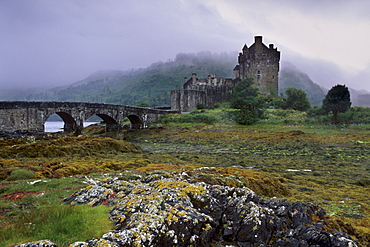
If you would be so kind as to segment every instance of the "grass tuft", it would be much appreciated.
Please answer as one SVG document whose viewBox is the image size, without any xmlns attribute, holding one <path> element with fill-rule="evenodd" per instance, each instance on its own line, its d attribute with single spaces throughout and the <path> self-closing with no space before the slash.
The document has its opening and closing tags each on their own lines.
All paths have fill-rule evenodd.
<svg viewBox="0 0 370 247">
<path fill-rule="evenodd" d="M 69 205 L 53 205 L 37 210 L 32 210 L 23 211 L 17 215 L 18 220 L 15 223 L 11 222 L 3 222 L 0 232 L 0 242 L 5 246 L 40 240 L 41 239 L 48 239 L 60 246 L 68 246 L 71 242 L 84 241 L 94 237 L 98 237 L 107 232 L 112 228 L 112 224 L 108 219 L 108 212 L 109 208 L 104 206 L 92 207 L 85 205 L 67 206 Z"/>
</svg>

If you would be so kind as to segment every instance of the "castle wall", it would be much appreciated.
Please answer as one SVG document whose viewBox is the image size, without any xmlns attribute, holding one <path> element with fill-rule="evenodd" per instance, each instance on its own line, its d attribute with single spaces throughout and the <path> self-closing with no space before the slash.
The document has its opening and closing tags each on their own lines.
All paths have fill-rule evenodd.
<svg viewBox="0 0 370 247">
<path fill-rule="evenodd" d="M 184 90 L 175 90 L 171 91 L 171 109 L 184 112 L 188 111 L 195 110 L 198 103 L 204 104 L 206 108 L 212 108 L 214 104 L 229 100 L 235 86 L 239 81 L 248 78 L 253 78 L 254 86 L 258 88 L 261 94 L 278 94 L 278 78 L 280 57 L 280 53 L 271 43 L 268 47 L 262 43 L 262 36 L 255 36 L 255 43 L 248 48 L 247 45 L 244 46 L 240 54 L 239 52 L 238 63 L 233 71 L 234 79 L 228 79 L 220 78 L 210 75 L 204 79 L 198 79 L 194 72 L 188 81 L 185 77 Z"/>
<path fill-rule="evenodd" d="M 278 77 L 279 69 L 280 53 L 271 43 L 268 48 L 262 42 L 262 36 L 255 36 L 255 43 L 249 48 L 245 45 L 243 48 L 242 53 L 240 53 L 238 58 L 239 64 L 235 70 L 234 68 L 234 75 L 235 77 L 239 76 L 239 79 L 253 78 L 254 84 L 259 90 L 260 94 L 273 94 L 278 92 Z"/>
<path fill-rule="evenodd" d="M 198 103 L 206 105 L 206 93 L 205 91 L 195 90 L 172 90 L 171 93 L 171 110 L 177 110 L 183 112 L 185 112 L 197 109 L 197 105 Z"/>
<path fill-rule="evenodd" d="M 197 103 L 203 104 L 207 108 L 211 108 L 217 103 L 223 102 L 228 100 L 233 90 L 234 85 L 223 85 L 212 87 L 205 85 L 201 85 L 197 86 L 192 86 L 191 89 L 181 90 L 171 90 L 171 110 L 178 110 L 182 112 L 185 112 L 197 109 Z"/>
</svg>

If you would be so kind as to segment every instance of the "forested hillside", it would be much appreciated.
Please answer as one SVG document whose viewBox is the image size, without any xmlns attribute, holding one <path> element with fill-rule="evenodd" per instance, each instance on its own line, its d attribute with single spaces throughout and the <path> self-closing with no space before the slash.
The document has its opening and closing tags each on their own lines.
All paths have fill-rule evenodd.
<svg viewBox="0 0 370 247">
<path fill-rule="evenodd" d="M 279 93 L 285 94 L 285 90 L 290 87 L 293 87 L 305 91 L 308 99 L 312 105 L 322 105 L 322 101 L 325 96 L 326 92 L 317 84 L 316 84 L 310 79 L 308 75 L 300 71 L 291 64 L 285 63 L 279 75 Z"/>
<path fill-rule="evenodd" d="M 208 74 L 212 74 L 218 77 L 231 78 L 233 69 L 237 63 L 236 59 L 237 53 L 222 53 L 218 54 L 209 52 L 201 52 L 196 54 L 179 53 L 173 61 L 159 62 L 153 64 L 147 68 L 129 71 L 100 71 L 93 74 L 83 80 L 70 85 L 70 86 L 55 88 L 41 93 L 31 94 L 21 99 L 24 100 L 63 101 L 94 102 L 99 102 L 117 104 L 135 105 L 141 103 L 147 103 L 151 106 L 157 107 L 170 105 L 170 92 L 174 89 L 182 89 L 184 81 L 184 77 L 189 77 L 195 72 L 199 78 L 205 78 Z M 324 91 L 305 74 L 301 72 L 293 66 L 289 65 L 282 68 L 280 72 L 279 85 L 279 93 L 284 93 L 288 87 L 293 87 L 301 89 L 305 91 L 312 105 L 321 105 L 323 99 L 325 95 Z"/>
<path fill-rule="evenodd" d="M 112 71 L 100 72 L 89 77 L 83 81 L 71 85 L 66 87 L 55 88 L 42 93 L 32 94 L 26 97 L 25 100 L 66 101 L 99 102 L 118 104 L 134 105 L 145 102 L 152 106 L 170 106 L 170 91 L 174 89 L 181 89 L 184 82 L 184 77 L 191 77 L 192 73 L 197 73 L 198 77 L 206 77 L 209 73 L 221 77 L 231 78 L 234 65 L 235 67 L 237 54 L 231 54 L 224 53 L 218 54 L 207 52 L 202 52 L 195 54 L 178 54 L 174 61 L 160 62 L 153 64 L 147 68 L 126 72 L 120 72 L 112 73 Z"/>
</svg>

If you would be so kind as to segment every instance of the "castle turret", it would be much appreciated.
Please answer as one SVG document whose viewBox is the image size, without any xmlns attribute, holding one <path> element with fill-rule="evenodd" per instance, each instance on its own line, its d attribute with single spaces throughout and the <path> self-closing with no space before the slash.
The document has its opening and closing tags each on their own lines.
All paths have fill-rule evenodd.
<svg viewBox="0 0 370 247">
<path fill-rule="evenodd" d="M 242 52 L 239 54 L 238 61 L 239 65 L 234 68 L 234 77 L 241 80 L 247 78 L 253 78 L 254 82 L 254 86 L 258 87 L 260 93 L 265 94 L 277 94 L 278 90 L 278 77 L 280 56 L 280 52 L 275 48 L 273 44 L 269 44 L 269 47 L 263 44 L 262 40 L 262 36 L 255 36 L 254 39 L 255 43 L 250 46 L 249 49 L 246 45 L 242 48 Z"/>
<path fill-rule="evenodd" d="M 232 79 L 217 78 L 216 76 L 209 73 L 207 78 L 199 79 L 195 72 L 188 80 L 185 76 L 185 82 L 183 86 L 183 90 L 171 90 L 171 108 L 177 110 L 184 111 L 188 111 L 196 109 L 198 104 L 202 104 L 207 108 L 213 107 L 215 103 L 223 102 L 228 100 L 233 92 L 235 85 L 241 80 L 247 78 L 252 78 L 254 82 L 254 86 L 258 88 L 260 94 L 277 94 L 278 90 L 278 77 L 280 57 L 280 52 L 270 43 L 268 47 L 262 43 L 262 36 L 254 36 L 255 43 L 248 47 L 245 43 L 238 57 L 238 63 L 233 70 L 234 78 Z"/>
</svg>

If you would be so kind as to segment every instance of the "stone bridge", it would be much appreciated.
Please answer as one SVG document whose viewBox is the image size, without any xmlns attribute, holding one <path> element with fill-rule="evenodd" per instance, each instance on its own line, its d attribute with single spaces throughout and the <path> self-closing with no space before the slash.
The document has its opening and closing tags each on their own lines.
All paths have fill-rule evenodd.
<svg viewBox="0 0 370 247">
<path fill-rule="evenodd" d="M 106 123 L 106 132 L 122 129 L 122 124 L 125 118 L 130 119 L 130 127 L 134 129 L 146 128 L 148 124 L 155 122 L 161 116 L 168 113 L 179 113 L 175 111 L 132 106 L 97 103 L 71 102 L 48 102 L 26 101 L 0 101 L 0 131 L 11 132 L 17 131 L 44 132 L 44 126 L 45 122 L 51 115 L 56 114 L 60 116 L 64 122 L 64 131 L 68 133 L 73 133 L 80 134 L 83 128 L 83 124 L 90 116 L 97 115 Z"/>
</svg>

